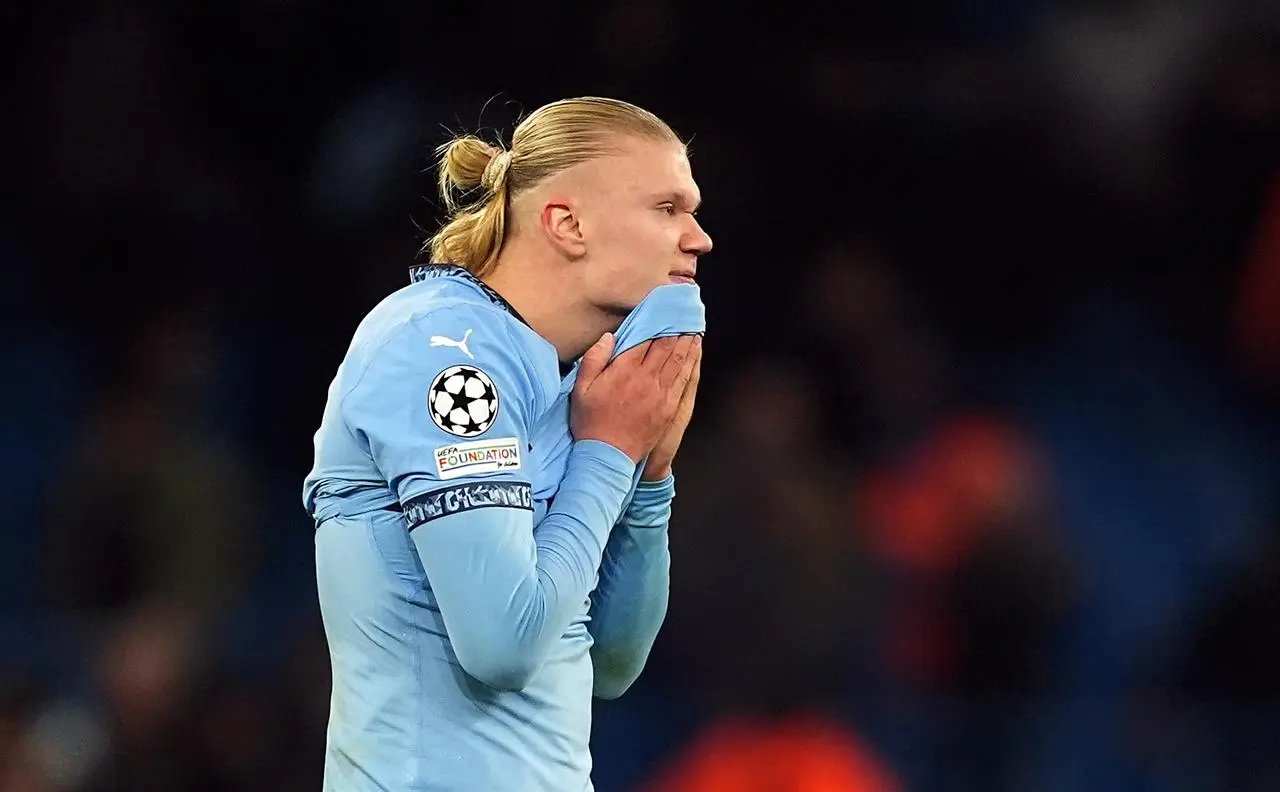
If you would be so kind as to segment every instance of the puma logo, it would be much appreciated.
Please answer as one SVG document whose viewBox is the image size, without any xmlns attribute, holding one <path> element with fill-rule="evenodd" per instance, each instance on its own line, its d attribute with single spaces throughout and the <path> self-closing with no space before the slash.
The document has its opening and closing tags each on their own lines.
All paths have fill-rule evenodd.
<svg viewBox="0 0 1280 792">
<path fill-rule="evenodd" d="M 474 360 L 474 356 L 469 349 L 467 345 L 467 341 L 472 331 L 469 327 L 461 340 L 454 340 L 445 336 L 435 335 L 430 338 L 430 347 L 454 347 L 459 349 L 470 358 Z"/>
</svg>

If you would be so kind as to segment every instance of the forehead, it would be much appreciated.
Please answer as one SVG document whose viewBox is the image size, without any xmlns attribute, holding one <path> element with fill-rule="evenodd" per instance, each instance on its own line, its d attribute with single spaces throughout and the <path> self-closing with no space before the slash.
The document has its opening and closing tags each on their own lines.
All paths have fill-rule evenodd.
<svg viewBox="0 0 1280 792">
<path fill-rule="evenodd" d="M 662 141 L 625 137 L 618 142 L 617 152 L 593 161 L 587 171 L 597 182 L 596 186 L 615 195 L 621 194 L 640 197 L 655 196 L 665 193 L 679 193 L 696 202 L 698 195 L 698 188 L 694 180 L 685 147 L 677 141 Z"/>
</svg>

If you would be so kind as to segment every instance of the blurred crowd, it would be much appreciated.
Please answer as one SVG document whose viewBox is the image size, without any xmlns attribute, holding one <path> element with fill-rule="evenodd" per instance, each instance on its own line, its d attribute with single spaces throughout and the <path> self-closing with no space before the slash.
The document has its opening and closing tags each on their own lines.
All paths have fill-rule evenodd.
<svg viewBox="0 0 1280 792">
<path fill-rule="evenodd" d="M 0 194 L 0 486 L 5 512 L 0 587 L 0 792 L 317 790 L 328 710 L 328 659 L 315 600 L 311 530 L 299 496 L 327 386 L 357 320 L 383 295 L 400 286 L 438 212 L 430 171 L 432 148 L 459 128 L 508 135 L 519 114 L 563 95 L 616 95 L 655 110 L 688 138 L 716 249 L 699 268 L 710 324 L 698 417 L 677 464 L 671 612 L 644 677 L 625 698 L 598 705 L 594 741 L 599 792 L 821 792 L 1280 789 L 1280 51 L 1280 17 L 1273 3 L 1238 0 L 1028 0 L 769 6 L 641 0 L 470 6 L 373 0 L 229 0 L 221 3 L 20 2 L 0 39 L 8 139 L 0 154 L 9 187 Z"/>
</svg>

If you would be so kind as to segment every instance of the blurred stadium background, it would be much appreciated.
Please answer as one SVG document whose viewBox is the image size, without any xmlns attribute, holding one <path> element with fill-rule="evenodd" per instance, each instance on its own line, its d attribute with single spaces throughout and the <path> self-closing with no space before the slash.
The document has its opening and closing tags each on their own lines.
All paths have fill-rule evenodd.
<svg viewBox="0 0 1280 792">
<path fill-rule="evenodd" d="M 1280 790 L 1280 12 L 1274 0 L 997 0 L 765 4 L 663 0 L 463 4 L 320 0 L 70 1 L 10 5 L 0 28 L 6 142 L 0 150 L 0 503 L 0 792 L 318 790 L 328 700 L 327 658 L 314 597 L 309 524 L 298 497 L 327 385 L 355 323 L 378 298 L 405 283 L 418 244 L 437 219 L 429 157 L 448 129 L 510 129 L 518 114 L 565 95 L 614 94 L 659 112 L 691 142 L 716 250 L 700 270 L 711 328 L 697 427 L 680 461 L 672 612 L 644 678 L 625 699 L 598 707 L 595 743 L 599 792 Z"/>
</svg>

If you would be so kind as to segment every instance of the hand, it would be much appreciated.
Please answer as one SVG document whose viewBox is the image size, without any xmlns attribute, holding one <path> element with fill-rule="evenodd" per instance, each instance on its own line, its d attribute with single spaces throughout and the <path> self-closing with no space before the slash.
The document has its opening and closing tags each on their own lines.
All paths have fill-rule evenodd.
<svg viewBox="0 0 1280 792">
<path fill-rule="evenodd" d="M 571 405 L 571 430 L 575 439 L 593 439 L 608 443 L 626 454 L 637 464 L 648 455 L 667 431 L 676 415 L 693 370 L 693 336 L 669 337 L 641 344 L 610 362 L 614 341 L 612 334 L 607 334 L 584 355 L 573 391 Z"/>
<path fill-rule="evenodd" d="M 686 385 L 675 415 L 667 430 L 648 457 L 641 477 L 642 481 L 653 482 L 662 481 L 671 475 L 673 461 L 692 417 L 698 384 L 700 380 L 700 368 L 702 356 L 702 336 L 695 336 L 691 351 L 692 373 Z"/>
</svg>

